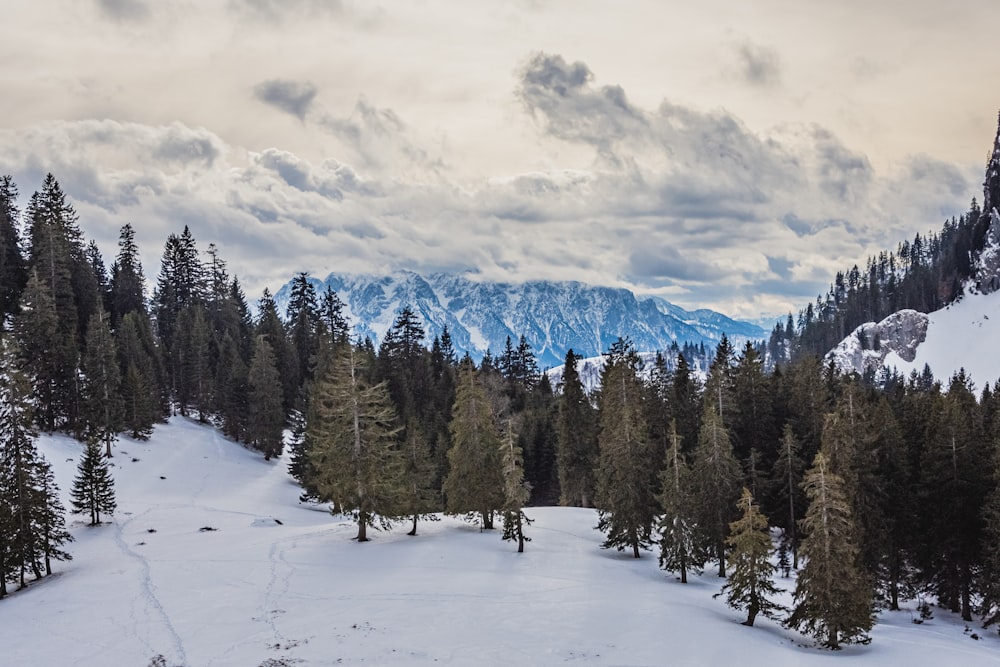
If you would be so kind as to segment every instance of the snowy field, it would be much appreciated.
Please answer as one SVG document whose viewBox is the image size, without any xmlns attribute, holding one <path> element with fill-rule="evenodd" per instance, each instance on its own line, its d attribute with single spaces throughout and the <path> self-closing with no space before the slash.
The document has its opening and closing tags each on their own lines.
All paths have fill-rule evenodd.
<svg viewBox="0 0 1000 667">
<path fill-rule="evenodd" d="M 114 457 L 119 508 L 111 523 L 91 529 L 72 516 L 74 561 L 56 564 L 57 574 L 0 602 L 0 666 L 96 666 L 279 667 L 283 665 L 730 665 L 772 667 L 800 665 L 956 666 L 1000 665 L 1000 639 L 939 609 L 925 625 L 913 625 L 914 611 L 882 614 L 871 644 L 832 653 L 813 647 L 810 641 L 764 618 L 752 629 L 738 624 L 744 617 L 712 597 L 721 582 L 710 574 L 683 586 L 658 568 L 653 552 L 639 560 L 601 549 L 593 511 L 567 508 L 530 508 L 532 540 L 521 555 L 498 535 L 452 519 L 420 524 L 420 536 L 407 537 L 405 528 L 375 535 L 371 543 L 353 543 L 354 526 L 319 507 L 298 503 L 298 490 L 285 471 L 286 460 L 268 462 L 202 426 L 176 417 L 147 443 L 122 440 Z M 64 496 L 70 488 L 81 446 L 69 438 L 43 436 L 39 445 L 54 465 Z"/>
<path fill-rule="evenodd" d="M 949 377 L 963 367 L 974 381 L 977 391 L 981 391 L 987 382 L 992 384 L 1000 378 L 1000 291 L 987 295 L 967 294 L 960 300 L 940 310 L 930 313 L 926 338 L 916 349 L 916 358 L 910 363 L 893 353 L 888 353 L 884 363 L 887 367 L 895 367 L 906 376 L 913 370 L 921 372 L 925 364 L 929 365 L 935 377 L 947 386 Z"/>
</svg>

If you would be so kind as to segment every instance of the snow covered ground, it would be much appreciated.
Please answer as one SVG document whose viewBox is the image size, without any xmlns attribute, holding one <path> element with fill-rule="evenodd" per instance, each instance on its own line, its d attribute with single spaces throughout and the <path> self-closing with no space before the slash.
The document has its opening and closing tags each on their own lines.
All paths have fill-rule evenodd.
<svg viewBox="0 0 1000 667">
<path fill-rule="evenodd" d="M 909 374 L 911 370 L 922 371 L 925 364 L 929 365 L 935 377 L 946 385 L 949 377 L 961 368 L 965 369 L 975 382 L 977 390 L 981 390 L 986 382 L 993 383 L 1000 379 L 1000 291 L 989 294 L 967 294 L 959 301 L 945 308 L 929 314 L 929 321 L 925 340 L 916 349 L 914 361 L 908 362 L 893 353 L 888 354 L 884 362 L 887 367 L 895 367 L 905 374 Z"/>
<path fill-rule="evenodd" d="M 372 543 L 356 544 L 349 521 L 297 500 L 299 491 L 285 472 L 285 460 L 269 462 L 197 424 L 176 417 L 147 443 L 120 441 L 114 460 L 119 507 L 111 523 L 94 528 L 74 523 L 73 562 L 56 564 L 58 574 L 0 602 L 0 666 L 149 666 L 161 655 L 164 665 L 196 667 L 369 664 L 374 665 L 732 665 L 773 667 L 799 665 L 957 666 L 1000 665 L 1000 639 L 939 609 L 924 625 L 913 625 L 914 611 L 882 614 L 871 644 L 834 654 L 812 647 L 810 641 L 763 618 L 753 629 L 738 624 L 744 617 L 713 598 L 721 582 L 710 574 L 683 585 L 659 569 L 653 552 L 639 559 L 601 549 L 593 511 L 567 508 L 534 508 L 526 552 L 520 555 L 499 536 L 452 519 L 420 524 L 420 536 L 407 537 L 404 529 L 376 534 Z M 43 436 L 39 444 L 54 466 L 64 495 L 70 488 L 81 446 L 69 438 Z"/>
</svg>

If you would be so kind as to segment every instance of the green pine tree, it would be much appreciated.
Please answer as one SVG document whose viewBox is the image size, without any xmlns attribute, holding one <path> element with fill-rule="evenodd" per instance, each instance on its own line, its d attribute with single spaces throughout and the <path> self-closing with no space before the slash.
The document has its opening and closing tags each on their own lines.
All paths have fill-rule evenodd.
<svg viewBox="0 0 1000 667">
<path fill-rule="evenodd" d="M 734 455 L 727 430 L 723 425 L 711 402 L 706 401 L 698 443 L 694 453 L 693 469 L 694 487 L 696 491 L 698 524 L 719 565 L 718 577 L 726 577 L 725 546 L 729 523 L 733 518 L 733 512 L 743 474 L 739 464 Z"/>
<path fill-rule="evenodd" d="M 258 337 L 248 374 L 248 385 L 249 389 L 247 439 L 250 445 L 265 453 L 265 460 L 279 456 L 283 448 L 283 432 L 286 420 L 283 408 L 280 379 L 271 347 L 264 336 Z"/>
<path fill-rule="evenodd" d="M 335 507 L 351 513 L 358 527 L 357 541 L 368 541 L 367 528 L 377 526 L 387 530 L 398 515 L 403 492 L 402 463 L 397 441 L 399 432 L 395 411 L 391 404 L 384 384 L 371 385 L 366 378 L 366 371 L 361 365 L 363 354 L 352 346 L 341 346 L 326 374 L 315 383 L 310 398 L 310 416 L 307 428 L 307 437 L 310 442 L 309 454 L 316 471 L 315 484 L 322 497 L 330 499 Z"/>
<path fill-rule="evenodd" d="M 579 358 L 573 351 L 568 350 L 563 368 L 562 391 L 558 399 L 556 459 L 560 489 L 560 505 L 587 507 L 593 506 L 595 490 L 594 472 L 598 456 L 598 451 L 593 408 L 585 391 L 577 369 Z"/>
<path fill-rule="evenodd" d="M 600 402 L 599 466 L 597 473 L 597 506 L 599 510 L 598 529 L 607 534 L 602 548 L 631 549 L 634 557 L 640 558 L 640 549 L 650 546 L 652 527 L 657 513 L 656 490 L 656 471 L 659 465 L 644 416 L 642 384 L 637 376 L 640 360 L 630 341 L 619 338 L 608 351 L 602 373 Z"/>
<path fill-rule="evenodd" d="M 823 646 L 837 651 L 842 643 L 867 643 L 871 640 L 867 634 L 874 624 L 871 587 L 857 564 L 859 550 L 855 540 L 858 533 L 842 479 L 831 471 L 829 460 L 823 451 L 816 455 L 813 466 L 806 474 L 803 483 L 809 505 L 801 525 L 805 534 L 800 548 L 806 564 L 799 573 L 794 595 L 795 605 L 785 624 L 817 638 Z"/>
<path fill-rule="evenodd" d="M 530 497 L 530 486 L 524 480 L 524 465 L 522 451 L 517 444 L 517 438 L 514 432 L 512 419 L 508 418 L 500 447 L 500 453 L 504 485 L 503 524 L 503 540 L 516 540 L 518 544 L 518 553 L 523 553 L 525 541 L 531 541 L 524 533 L 524 527 L 533 523 L 522 510 Z"/>
<path fill-rule="evenodd" d="M 662 491 L 658 499 L 664 511 L 660 521 L 660 552 L 659 563 L 661 568 L 679 573 L 681 583 L 687 583 L 687 574 L 689 570 L 697 574 L 701 574 L 706 554 L 699 537 L 694 509 L 695 501 L 690 471 L 681 448 L 681 437 L 677 432 L 676 421 L 672 419 L 668 436 L 670 444 L 666 454 L 666 465 L 661 473 Z"/>
<path fill-rule="evenodd" d="M 494 422 L 494 412 L 483 381 L 470 361 L 463 361 L 460 368 L 456 395 L 450 424 L 451 446 L 448 452 L 449 471 L 443 485 L 446 511 L 451 514 L 464 514 L 468 519 L 480 522 L 482 529 L 493 529 L 494 514 L 504 503 L 502 468 L 500 460 L 500 442 Z"/>
<path fill-rule="evenodd" d="M 118 365 L 116 345 L 108 325 L 108 317 L 103 308 L 99 308 L 90 319 L 87 333 L 86 346 L 83 358 L 83 401 L 84 417 L 89 435 L 105 445 L 105 455 L 110 458 L 112 454 L 111 445 L 122 426 L 123 403 L 120 391 L 121 379 Z"/>
<path fill-rule="evenodd" d="M 102 457 L 100 447 L 94 439 L 87 443 L 84 454 L 79 463 L 71 494 L 74 513 L 87 513 L 90 517 L 90 525 L 95 526 L 101 524 L 101 513 L 112 514 L 116 507 L 114 483 L 106 458 Z"/>
<path fill-rule="evenodd" d="M 783 591 L 774 585 L 773 579 L 776 568 L 770 561 L 772 546 L 767 519 L 759 510 L 749 490 L 744 488 L 738 506 L 742 515 L 730 525 L 730 535 L 728 540 L 730 577 L 718 595 L 725 595 L 727 604 L 733 609 L 746 610 L 748 615 L 744 625 L 753 626 L 756 616 L 760 614 L 775 620 L 779 611 L 785 611 L 782 606 L 774 602 L 771 597 Z"/>
<path fill-rule="evenodd" d="M 411 422 L 405 430 L 405 435 L 402 451 L 405 492 L 402 498 L 401 514 L 411 517 L 413 527 L 407 534 L 414 537 L 417 533 L 418 520 L 422 518 L 435 520 L 433 513 L 440 507 L 440 496 L 434 485 L 436 469 L 428 441 L 421 428 Z"/>
<path fill-rule="evenodd" d="M 774 465 L 771 481 L 776 501 L 785 508 L 784 533 L 785 543 L 791 551 L 792 559 L 790 567 L 798 570 L 798 543 L 797 526 L 802 511 L 805 505 L 801 490 L 801 482 L 805 469 L 805 463 L 800 455 L 800 446 L 789 423 L 785 423 L 783 435 L 778 445 L 778 457 Z"/>
</svg>

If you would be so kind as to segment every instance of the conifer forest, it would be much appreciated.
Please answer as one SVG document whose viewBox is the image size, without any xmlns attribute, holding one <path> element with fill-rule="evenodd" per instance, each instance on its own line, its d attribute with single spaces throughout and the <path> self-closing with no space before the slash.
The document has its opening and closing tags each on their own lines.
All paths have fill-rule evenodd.
<svg viewBox="0 0 1000 667">
<path fill-rule="evenodd" d="M 553 386 L 523 336 L 477 361 L 457 352 L 447 331 L 429 340 L 418 315 L 404 306 L 382 341 L 353 339 L 343 302 L 333 289 L 317 290 L 304 272 L 296 276 L 285 313 L 267 290 L 252 306 L 225 259 L 225 247 L 197 241 L 187 226 L 166 237 L 159 268 L 147 279 L 131 225 L 122 224 L 115 256 L 104 258 L 57 181 L 50 173 L 22 207 L 11 176 L 0 183 L 0 599 L 51 573 L 72 556 L 67 510 L 97 529 L 116 512 L 114 481 L 107 468 L 115 437 L 148 438 L 158 424 L 178 415 L 204 423 L 288 470 L 301 487 L 301 497 L 352 519 L 359 544 L 381 530 L 407 531 L 418 539 L 425 523 L 452 514 L 500 535 L 519 551 L 532 550 L 532 507 L 557 505 L 596 508 L 604 548 L 653 559 L 683 583 L 691 573 L 718 573 L 722 598 L 754 624 L 756 618 L 773 618 L 831 648 L 867 641 L 878 612 L 917 599 L 929 617 L 936 606 L 988 627 L 1000 625 L 1000 381 L 975 386 L 966 374 L 840 373 L 821 356 L 860 325 L 906 308 L 929 313 L 957 299 L 973 277 L 973 260 L 985 247 L 990 210 L 1000 202 L 1000 181 L 987 179 L 983 207 L 974 198 L 965 213 L 835 275 L 830 291 L 774 327 L 769 339 L 735 346 L 725 336 L 703 365 L 694 346 L 662 350 L 646 368 L 626 335 L 606 350 L 599 390 L 587 392 L 576 369 L 580 358 L 569 349 L 559 385 Z M 49 464 L 34 444 L 40 433 L 66 433 L 82 443 L 71 508 L 62 507 Z M 774 602 L 776 581 L 798 571 L 791 608 Z"/>
</svg>

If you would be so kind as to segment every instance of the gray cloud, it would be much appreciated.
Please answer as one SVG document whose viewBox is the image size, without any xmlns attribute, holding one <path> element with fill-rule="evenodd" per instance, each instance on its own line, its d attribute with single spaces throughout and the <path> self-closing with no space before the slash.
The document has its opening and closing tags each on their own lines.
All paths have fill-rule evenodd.
<svg viewBox="0 0 1000 667">
<path fill-rule="evenodd" d="M 745 41 L 735 46 L 736 54 L 739 60 L 739 69 L 741 77 L 748 83 L 755 86 L 766 87 L 777 85 L 780 81 L 782 69 L 780 57 L 777 52 L 772 48 L 755 44 Z"/>
<path fill-rule="evenodd" d="M 313 83 L 306 81 L 297 81 L 282 79 L 272 79 L 257 84 L 253 90 L 254 95 L 258 100 L 296 117 L 300 120 L 304 120 L 306 115 L 313 103 L 318 91 Z"/>
<path fill-rule="evenodd" d="M 343 3 L 339 0 L 229 0 L 228 7 L 233 14 L 245 18 L 264 21 L 280 21 L 288 19 L 302 19 L 339 14 L 343 9 Z"/>
<path fill-rule="evenodd" d="M 96 0 L 97 5 L 102 14 L 106 17 L 119 22 L 142 22 L 150 18 L 151 12 L 150 8 L 144 0 Z"/>
</svg>

